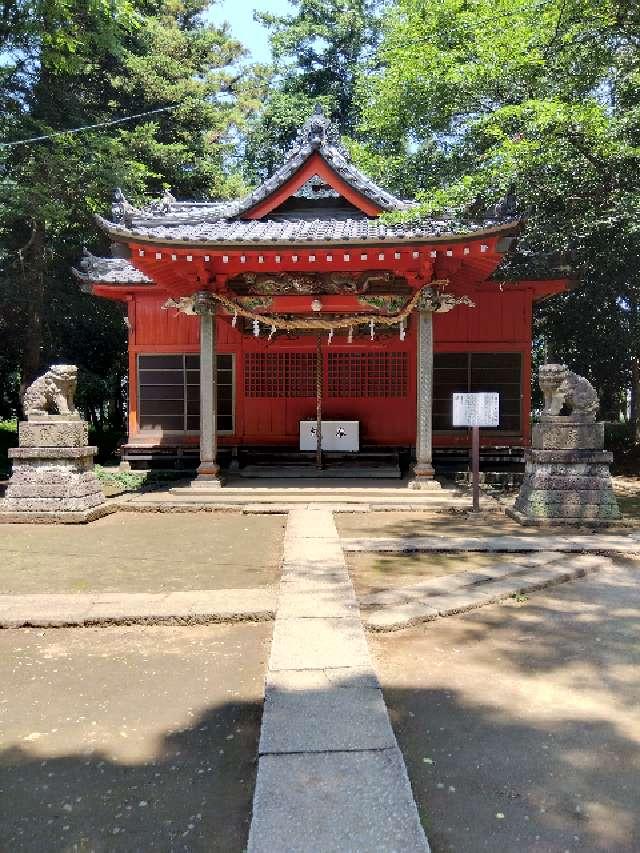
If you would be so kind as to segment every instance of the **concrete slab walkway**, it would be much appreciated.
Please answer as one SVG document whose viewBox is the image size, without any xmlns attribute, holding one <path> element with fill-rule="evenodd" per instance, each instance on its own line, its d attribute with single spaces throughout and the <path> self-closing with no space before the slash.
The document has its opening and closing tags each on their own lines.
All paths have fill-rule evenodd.
<svg viewBox="0 0 640 853">
<path fill-rule="evenodd" d="M 224 622 L 263 621 L 273 620 L 275 614 L 276 594 L 272 587 L 249 589 L 196 590 L 165 593 L 97 593 L 0 595 L 0 628 L 43 627 L 66 627 L 145 624 L 202 624 Z"/>
<path fill-rule="evenodd" d="M 630 534 L 620 534 L 616 535 L 597 533 L 578 535 L 557 534 L 541 535 L 516 535 L 464 537 L 452 536 L 343 537 L 342 542 L 344 550 L 348 552 L 399 552 L 403 553 L 422 552 L 526 552 L 549 551 L 572 553 L 588 552 L 611 553 L 640 552 L 640 533 L 635 532 Z"/>
<path fill-rule="evenodd" d="M 331 512 L 322 508 L 291 510 L 286 531 L 283 570 L 267 680 L 253 813 L 248 849 L 252 853 L 323 851 L 396 851 L 425 853 L 429 848 L 418 815 L 403 760 L 392 731 L 376 675 L 372 665 L 354 593 Z"/>
<path fill-rule="evenodd" d="M 613 563 L 610 558 L 589 554 L 567 555 L 556 552 L 539 552 L 511 557 L 508 562 L 485 568 L 468 570 L 429 579 L 419 583 L 374 593 L 361 597 L 360 604 L 365 612 L 363 616 L 366 629 L 370 631 L 394 631 L 441 617 L 450 616 L 502 601 L 512 597 L 583 577 L 590 573 L 611 568 Z"/>
</svg>

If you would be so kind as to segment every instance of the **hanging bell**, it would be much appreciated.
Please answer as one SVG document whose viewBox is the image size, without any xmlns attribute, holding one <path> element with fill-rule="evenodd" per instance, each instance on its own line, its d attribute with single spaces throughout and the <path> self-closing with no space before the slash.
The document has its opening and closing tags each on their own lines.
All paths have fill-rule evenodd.
<svg viewBox="0 0 640 853">
<path fill-rule="evenodd" d="M 260 324 L 258 320 L 254 318 L 253 323 L 253 334 L 255 337 L 259 337 L 260 333 Z"/>
<path fill-rule="evenodd" d="M 347 340 L 348 344 L 351 344 L 353 341 L 353 326 L 349 326 Z"/>
<path fill-rule="evenodd" d="M 406 332 L 405 323 L 404 319 L 401 319 L 399 329 L 399 337 L 401 341 L 404 341 L 406 336 Z"/>
<path fill-rule="evenodd" d="M 372 319 L 369 324 L 370 330 L 370 338 L 373 342 L 375 335 L 375 323 L 373 319 Z"/>
<path fill-rule="evenodd" d="M 327 340 L 328 345 L 330 345 L 332 341 L 334 333 L 333 329 L 330 329 L 328 336 L 328 342 Z"/>
<path fill-rule="evenodd" d="M 271 341 L 276 331 L 276 329 L 275 325 L 272 325 L 268 336 L 268 341 Z"/>
<path fill-rule="evenodd" d="M 236 328 L 238 315 L 237 311 L 235 311 L 232 319 L 231 324 L 232 328 Z"/>
</svg>

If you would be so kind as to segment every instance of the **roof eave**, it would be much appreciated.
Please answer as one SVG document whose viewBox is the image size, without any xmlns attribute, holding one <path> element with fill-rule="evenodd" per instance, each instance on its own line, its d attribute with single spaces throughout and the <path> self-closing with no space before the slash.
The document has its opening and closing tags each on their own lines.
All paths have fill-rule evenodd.
<svg viewBox="0 0 640 853">
<path fill-rule="evenodd" d="M 102 217 L 96 216 L 99 225 L 108 235 L 118 242 L 143 243 L 154 245 L 177 246 L 188 248 L 247 249 L 248 247 L 264 249 L 283 247 L 295 247 L 308 246 L 317 248 L 337 246 L 381 246 L 422 244 L 420 245 L 458 243 L 493 236 L 517 236 L 522 227 L 522 220 L 517 220 L 468 231 L 428 236 L 424 235 L 396 235 L 385 238 L 358 239 L 304 240 L 293 241 L 287 240 L 246 241 L 218 240 L 185 240 L 157 237 L 139 233 L 110 222 Z"/>
</svg>

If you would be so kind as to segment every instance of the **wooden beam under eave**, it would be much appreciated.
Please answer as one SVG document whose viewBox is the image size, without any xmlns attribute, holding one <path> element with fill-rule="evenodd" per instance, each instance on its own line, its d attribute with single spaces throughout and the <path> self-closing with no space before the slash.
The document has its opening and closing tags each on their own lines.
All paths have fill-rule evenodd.
<svg viewBox="0 0 640 853">
<path fill-rule="evenodd" d="M 91 283 L 91 295 L 116 301 L 127 301 L 137 295 L 147 295 L 155 293 L 161 289 L 153 285 L 146 285 L 108 284 L 97 282 Z"/>
</svg>

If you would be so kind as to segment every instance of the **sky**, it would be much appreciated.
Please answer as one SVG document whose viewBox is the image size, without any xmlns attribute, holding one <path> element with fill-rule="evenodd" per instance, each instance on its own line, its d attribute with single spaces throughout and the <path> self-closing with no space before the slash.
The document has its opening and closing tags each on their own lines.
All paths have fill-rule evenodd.
<svg viewBox="0 0 640 853">
<path fill-rule="evenodd" d="M 227 21 L 230 25 L 233 35 L 243 43 L 251 52 L 251 59 L 258 62 L 266 62 L 271 61 L 267 30 L 253 20 L 253 10 L 266 11 L 275 14 L 286 14 L 291 12 L 291 7 L 288 0 L 219 0 L 211 8 L 207 15 L 210 20 L 216 23 Z"/>
</svg>

